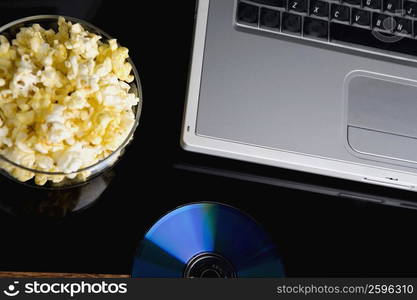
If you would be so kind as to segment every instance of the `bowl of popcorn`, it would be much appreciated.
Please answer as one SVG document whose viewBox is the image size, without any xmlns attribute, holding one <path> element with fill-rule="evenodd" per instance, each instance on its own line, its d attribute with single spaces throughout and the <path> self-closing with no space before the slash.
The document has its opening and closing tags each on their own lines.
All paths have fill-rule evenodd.
<svg viewBox="0 0 417 300">
<path fill-rule="evenodd" d="M 0 27 L 0 173 L 16 181 L 36 186 L 51 187 L 63 187 L 86 182 L 115 164 L 133 138 L 140 116 L 142 100 L 140 80 L 134 65 L 128 55 L 128 49 L 119 45 L 116 40 L 96 27 L 84 21 L 73 18 L 49 15 L 24 18 Z"/>
</svg>

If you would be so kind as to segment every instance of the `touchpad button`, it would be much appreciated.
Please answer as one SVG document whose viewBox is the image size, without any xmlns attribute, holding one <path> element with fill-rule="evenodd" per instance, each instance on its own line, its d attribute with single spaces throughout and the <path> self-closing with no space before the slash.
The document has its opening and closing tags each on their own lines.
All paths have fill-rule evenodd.
<svg viewBox="0 0 417 300">
<path fill-rule="evenodd" d="M 405 80 L 382 75 L 374 75 L 371 73 L 358 72 L 358 74 L 352 73 L 345 82 L 345 90 L 347 105 L 347 137 L 349 146 L 355 151 L 364 155 L 380 157 L 384 160 L 397 160 L 415 163 L 417 162 L 417 83 L 413 81 Z"/>
</svg>

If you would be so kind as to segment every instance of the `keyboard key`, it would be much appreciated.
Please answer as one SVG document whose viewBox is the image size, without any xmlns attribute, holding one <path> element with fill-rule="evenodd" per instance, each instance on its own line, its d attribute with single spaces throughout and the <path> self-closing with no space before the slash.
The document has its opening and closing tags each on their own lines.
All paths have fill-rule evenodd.
<svg viewBox="0 0 417 300">
<path fill-rule="evenodd" d="M 307 0 L 289 0 L 288 5 L 288 9 L 293 11 L 300 12 L 307 12 L 307 6 L 308 8 Z"/>
<path fill-rule="evenodd" d="M 286 8 L 286 0 L 251 0 L 249 1 L 253 2 L 266 5 L 277 7 L 284 8 Z"/>
<path fill-rule="evenodd" d="M 259 17 L 259 7 L 241 2 L 238 4 L 237 17 L 238 21 L 250 24 L 251 25 L 257 26 Z"/>
<path fill-rule="evenodd" d="M 330 35 L 333 41 L 340 41 L 346 43 L 362 45 L 366 47 L 372 47 L 378 49 L 394 52 L 410 55 L 416 56 L 417 43 L 417 39 L 409 38 L 397 38 L 395 42 L 388 42 L 386 40 L 375 38 L 376 35 L 370 34 L 369 30 L 361 27 L 353 26 L 337 22 L 331 22 L 330 27 Z"/>
<path fill-rule="evenodd" d="M 282 29 L 285 31 L 291 32 L 292 33 L 301 34 L 301 27 L 302 19 L 300 15 L 293 14 L 285 12 L 283 14 Z"/>
<path fill-rule="evenodd" d="M 384 10 L 393 13 L 401 13 L 402 6 L 401 5 L 401 0 L 385 0 L 384 3 Z"/>
<path fill-rule="evenodd" d="M 305 17 L 304 20 L 304 25 L 303 31 L 305 36 L 310 36 L 324 39 L 328 40 L 328 21 L 313 18 L 309 17 Z"/>
<path fill-rule="evenodd" d="M 406 15 L 414 18 L 417 17 L 417 2 L 408 1 L 404 1 L 404 11 Z"/>
<path fill-rule="evenodd" d="M 280 12 L 276 10 L 265 8 L 261 8 L 261 10 L 260 23 L 261 27 L 265 27 L 277 30 L 279 30 L 280 26 Z"/>
<path fill-rule="evenodd" d="M 361 0 L 342 0 L 342 3 L 344 3 L 352 5 L 361 6 Z"/>
<path fill-rule="evenodd" d="M 394 30 L 396 33 L 400 33 L 406 35 L 412 35 L 412 21 L 409 19 L 397 17 L 395 17 L 394 20 Z"/>
<path fill-rule="evenodd" d="M 367 8 L 379 10 L 382 8 L 382 0 L 364 0 L 364 2 L 363 4 L 365 8 Z"/>
<path fill-rule="evenodd" d="M 353 8 L 352 11 L 352 23 L 357 25 L 364 26 L 370 26 L 371 20 L 371 13 L 368 11 L 355 8 Z"/>
<path fill-rule="evenodd" d="M 312 0 L 310 4 L 310 14 L 313 15 L 321 17 L 328 17 L 329 15 L 329 3 L 324 1 L 316 0 Z"/>
<path fill-rule="evenodd" d="M 386 31 L 392 31 L 394 27 L 394 20 L 391 16 L 378 13 L 373 13 L 372 19 L 373 21 L 373 25 L 372 23 L 373 28 Z"/>
<path fill-rule="evenodd" d="M 340 21 L 349 22 L 350 20 L 350 8 L 347 6 L 340 5 L 336 4 L 332 4 L 331 7 L 331 19 Z"/>
</svg>

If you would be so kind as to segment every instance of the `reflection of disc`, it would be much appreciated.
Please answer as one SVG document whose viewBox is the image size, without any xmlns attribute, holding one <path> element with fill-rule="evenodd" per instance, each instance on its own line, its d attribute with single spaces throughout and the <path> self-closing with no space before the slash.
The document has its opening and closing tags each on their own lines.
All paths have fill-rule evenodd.
<svg viewBox="0 0 417 300">
<path fill-rule="evenodd" d="M 181 207 L 171 212 L 158 221 L 148 232 L 136 255 L 132 273 L 132 277 L 141 278 L 178 278 L 182 277 L 191 278 L 201 277 L 206 278 L 241 278 L 264 277 L 275 278 L 284 276 L 283 267 L 275 247 L 268 236 L 252 218 L 229 206 L 211 203 L 198 203 Z"/>
</svg>

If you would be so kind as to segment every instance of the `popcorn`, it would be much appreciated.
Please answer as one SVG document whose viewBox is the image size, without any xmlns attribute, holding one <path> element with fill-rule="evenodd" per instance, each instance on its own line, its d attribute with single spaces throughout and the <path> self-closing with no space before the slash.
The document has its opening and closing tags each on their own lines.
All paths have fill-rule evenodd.
<svg viewBox="0 0 417 300">
<path fill-rule="evenodd" d="M 119 47 L 116 40 L 110 40 L 107 44 L 100 41 L 101 37 L 87 31 L 79 24 L 73 24 L 60 17 L 58 23 L 58 32 L 44 29 L 37 24 L 21 29 L 12 42 L 0 34 L 0 155 L 17 164 L 37 171 L 67 173 L 61 176 L 36 173 L 15 166 L 0 159 L 0 166 L 20 181 L 27 181 L 34 178 L 36 184 L 43 185 L 49 181 L 58 183 L 67 178 L 75 178 L 73 173 L 90 166 L 109 156 L 125 141 L 135 122 L 135 116 L 132 109 L 140 100 L 130 92 L 130 84 L 134 78 L 131 74 L 132 67 L 126 60 L 128 56 L 128 48 Z M 84 172 L 78 176 L 85 180 L 90 173 Z"/>
</svg>

